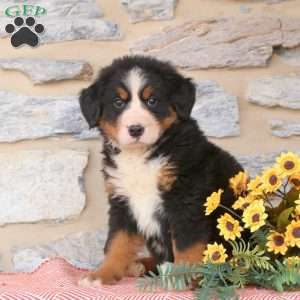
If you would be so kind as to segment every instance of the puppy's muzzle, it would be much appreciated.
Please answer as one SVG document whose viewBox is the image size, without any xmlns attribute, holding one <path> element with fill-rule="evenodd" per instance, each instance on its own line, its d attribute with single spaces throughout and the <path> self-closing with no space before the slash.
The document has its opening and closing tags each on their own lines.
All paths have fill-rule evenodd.
<svg viewBox="0 0 300 300">
<path fill-rule="evenodd" d="M 132 125 L 128 127 L 128 131 L 130 136 L 134 138 L 140 138 L 143 134 L 145 130 L 146 129 L 142 126 L 138 124 L 136 125 Z"/>
</svg>

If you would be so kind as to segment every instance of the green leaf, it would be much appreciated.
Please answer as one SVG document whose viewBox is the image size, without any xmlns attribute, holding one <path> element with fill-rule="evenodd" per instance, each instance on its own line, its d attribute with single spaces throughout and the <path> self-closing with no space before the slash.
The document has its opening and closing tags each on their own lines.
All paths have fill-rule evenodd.
<svg viewBox="0 0 300 300">
<path fill-rule="evenodd" d="M 299 199 L 300 194 L 300 190 L 292 189 L 284 196 L 284 200 L 289 208 L 289 206 L 294 206 L 295 204 L 295 200 Z"/>
<path fill-rule="evenodd" d="M 277 219 L 277 227 L 280 232 L 284 231 L 286 227 L 290 222 L 289 218 L 292 213 L 294 209 L 294 207 L 290 207 L 282 211 L 279 215 Z"/>
</svg>

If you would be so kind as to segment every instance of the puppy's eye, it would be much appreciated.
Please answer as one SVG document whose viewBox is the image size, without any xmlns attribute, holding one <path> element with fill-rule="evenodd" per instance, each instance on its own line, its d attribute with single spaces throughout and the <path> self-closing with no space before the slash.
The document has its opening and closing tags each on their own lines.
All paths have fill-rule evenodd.
<svg viewBox="0 0 300 300">
<path fill-rule="evenodd" d="M 152 97 L 150 98 L 146 101 L 146 103 L 148 106 L 153 108 L 154 107 L 157 105 L 158 101 L 156 98 Z"/>
<path fill-rule="evenodd" d="M 116 98 L 113 100 L 113 104 L 117 109 L 121 109 L 125 107 L 126 103 L 122 100 L 120 98 Z"/>
</svg>

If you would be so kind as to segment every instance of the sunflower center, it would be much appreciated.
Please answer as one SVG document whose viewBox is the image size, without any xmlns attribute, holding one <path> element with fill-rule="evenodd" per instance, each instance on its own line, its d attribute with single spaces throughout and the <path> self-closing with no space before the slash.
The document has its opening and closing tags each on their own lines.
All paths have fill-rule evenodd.
<svg viewBox="0 0 300 300">
<path fill-rule="evenodd" d="M 221 257 L 221 256 L 220 252 L 216 251 L 212 254 L 212 256 L 211 257 L 213 261 L 216 261 L 220 259 Z"/>
<path fill-rule="evenodd" d="M 295 178 L 290 180 L 292 181 L 291 182 L 296 186 L 300 186 L 300 180 Z"/>
<path fill-rule="evenodd" d="M 294 228 L 292 232 L 292 233 L 295 238 L 300 238 L 300 227 L 296 227 L 298 228 Z"/>
<path fill-rule="evenodd" d="M 271 185 L 275 185 L 277 182 L 277 176 L 275 175 L 273 175 L 269 178 L 269 182 Z"/>
<path fill-rule="evenodd" d="M 287 170 L 289 170 L 293 169 L 295 165 L 293 161 L 286 161 L 284 164 L 284 168 Z"/>
<path fill-rule="evenodd" d="M 244 203 L 242 206 L 243 209 L 246 209 L 249 205 L 249 203 Z"/>
<path fill-rule="evenodd" d="M 284 238 L 282 236 L 278 235 L 277 235 L 273 237 L 274 244 L 277 246 L 282 246 L 284 243 Z"/>
<path fill-rule="evenodd" d="M 233 231 L 234 227 L 234 225 L 230 222 L 226 222 L 226 227 L 229 231 Z"/>
<path fill-rule="evenodd" d="M 252 221 L 255 222 L 259 222 L 260 220 L 260 215 L 257 213 L 252 216 Z"/>
</svg>

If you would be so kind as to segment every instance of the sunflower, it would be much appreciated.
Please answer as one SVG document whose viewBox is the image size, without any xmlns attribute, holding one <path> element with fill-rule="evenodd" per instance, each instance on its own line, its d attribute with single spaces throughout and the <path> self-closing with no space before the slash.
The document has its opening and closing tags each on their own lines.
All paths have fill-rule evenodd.
<svg viewBox="0 0 300 300">
<path fill-rule="evenodd" d="M 254 232 L 257 230 L 266 223 L 265 222 L 265 221 L 268 215 L 265 212 L 265 207 L 262 200 L 257 200 L 252 203 L 244 210 L 243 215 L 243 219 L 246 228 L 250 228 L 250 232 Z"/>
<path fill-rule="evenodd" d="M 279 169 L 275 168 L 270 168 L 263 173 L 262 179 L 263 183 L 262 187 L 265 192 L 270 193 L 271 193 L 277 190 L 281 187 L 282 183 L 280 176 L 280 172 Z"/>
<path fill-rule="evenodd" d="M 298 171 L 300 171 L 300 161 L 299 157 L 295 154 L 291 152 L 287 152 L 289 153 L 282 153 L 281 156 L 276 159 L 278 166 L 283 176 L 288 176 Z"/>
<path fill-rule="evenodd" d="M 260 176 L 256 176 L 256 178 L 251 180 L 250 181 L 247 185 L 247 190 L 254 194 L 261 194 L 262 192 L 262 178 Z"/>
<path fill-rule="evenodd" d="M 219 189 L 218 192 L 213 192 L 208 198 L 207 196 L 206 203 L 203 205 L 206 206 L 206 211 L 205 215 L 210 215 L 219 205 L 221 200 L 221 196 L 223 192 L 223 190 L 221 189 Z"/>
<path fill-rule="evenodd" d="M 297 221 L 293 220 L 292 221 L 288 226 L 287 226 L 285 235 L 287 244 L 292 247 L 297 246 L 299 249 L 300 247 L 300 220 Z"/>
<path fill-rule="evenodd" d="M 242 197 L 240 196 L 235 202 L 232 206 L 233 209 L 238 210 L 238 209 L 243 210 L 249 206 L 251 202 L 251 197 L 249 197 L 249 195 L 246 197 Z"/>
<path fill-rule="evenodd" d="M 247 185 L 249 181 L 249 176 L 247 172 L 239 172 L 238 174 L 233 177 L 229 180 L 230 186 L 236 196 L 239 195 L 243 194 L 241 193 L 247 190 Z"/>
<path fill-rule="evenodd" d="M 289 183 L 291 183 L 296 190 L 300 190 L 300 172 L 298 173 L 296 173 L 290 176 L 289 179 Z"/>
<path fill-rule="evenodd" d="M 295 201 L 296 207 L 295 208 L 295 212 L 297 216 L 300 216 L 300 199 Z"/>
<path fill-rule="evenodd" d="M 204 256 L 203 260 L 206 264 L 208 262 L 211 263 L 223 263 L 225 262 L 228 255 L 226 254 L 226 250 L 222 244 L 217 244 L 216 242 L 213 244 L 208 244 L 207 246 L 207 250 L 204 251 Z"/>
<path fill-rule="evenodd" d="M 224 215 L 219 218 L 218 217 L 217 223 L 218 221 L 217 229 L 218 227 L 220 231 L 220 235 L 224 236 L 224 238 L 226 241 L 231 240 L 235 240 L 237 236 L 238 237 L 240 238 L 241 236 L 242 227 L 239 226 L 239 221 L 235 220 L 230 214 L 226 213 Z"/>
<path fill-rule="evenodd" d="M 276 232 L 272 232 L 267 238 L 268 242 L 266 243 L 267 249 L 269 252 L 273 252 L 276 254 L 281 253 L 279 254 L 285 255 L 286 251 L 287 253 L 288 248 L 285 241 L 285 237 L 283 234 Z"/>
</svg>

